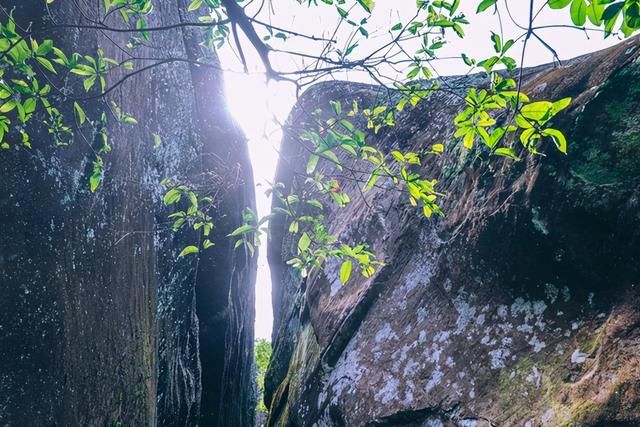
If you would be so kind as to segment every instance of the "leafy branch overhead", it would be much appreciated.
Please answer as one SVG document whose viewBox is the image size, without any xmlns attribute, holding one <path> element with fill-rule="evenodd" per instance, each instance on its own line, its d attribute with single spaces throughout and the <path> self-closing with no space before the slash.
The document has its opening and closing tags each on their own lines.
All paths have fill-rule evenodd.
<svg viewBox="0 0 640 427">
<path fill-rule="evenodd" d="M 540 155 L 553 148 L 564 154 L 570 153 L 570 144 L 553 119 L 570 105 L 571 99 L 531 99 L 522 86 L 522 66 L 530 43 L 539 43 L 558 61 L 557 53 L 541 34 L 542 28 L 629 36 L 640 28 L 640 3 L 636 0 L 551 0 L 546 2 L 503 0 L 460 1 L 422 0 L 401 6 L 405 13 L 396 12 L 383 30 L 370 23 L 382 3 L 371 0 L 298 0 L 284 6 L 270 0 L 262 7 L 251 2 L 231 0 L 193 0 L 188 2 L 181 21 L 155 26 L 158 0 L 103 0 L 93 19 L 85 17 L 79 22 L 57 22 L 36 31 L 26 23 L 17 23 L 7 9 L 0 6 L 0 138 L 0 149 L 27 150 L 33 148 L 35 132 L 45 131 L 53 145 L 63 147 L 84 139 L 90 147 L 85 175 L 88 192 L 99 192 L 108 175 L 112 145 L 108 130 L 113 126 L 145 126 L 113 102 L 112 96 L 129 79 L 158 67 L 179 63 L 220 72 L 219 65 L 204 58 L 197 59 L 163 54 L 153 58 L 137 52 L 154 40 L 154 34 L 185 28 L 199 32 L 203 48 L 215 52 L 221 48 L 232 49 L 245 71 L 251 69 L 251 58 L 256 57 L 267 78 L 292 83 L 298 91 L 320 80 L 356 75 L 387 88 L 392 96 L 373 105 L 361 105 L 357 100 L 333 101 L 325 109 L 312 113 L 312 125 L 300 131 L 300 142 L 308 151 L 308 161 L 299 185 L 288 187 L 276 182 L 269 191 L 279 202 L 273 213 L 260 219 L 250 208 L 238 213 L 242 224 L 228 234 L 237 248 L 252 255 L 273 215 L 285 215 L 297 243 L 296 257 L 289 262 L 305 276 L 331 259 L 340 265 L 339 276 L 344 284 L 358 271 L 367 279 L 383 265 L 366 243 L 353 244 L 333 236 L 325 216 L 331 208 L 345 208 L 356 198 L 372 190 L 402 191 L 408 204 L 417 208 L 426 217 L 445 215 L 440 203 L 445 194 L 438 188 L 435 171 L 426 170 L 427 159 L 438 156 L 457 143 L 467 149 L 516 161 L 527 155 Z M 449 137 L 419 151 L 407 151 L 371 144 L 372 137 L 396 123 L 400 113 L 418 105 L 438 90 L 457 95 L 463 106 L 453 122 L 455 129 Z M 196 254 L 215 245 L 211 238 L 214 198 L 200 182 L 164 180 L 160 183 L 164 189 L 163 203 L 170 209 L 170 228 L 174 233 L 196 232 L 197 240 L 183 249 L 179 257 Z M 117 48 L 126 54 L 123 62 L 107 57 L 100 48 L 93 52 L 66 52 L 58 47 L 52 35 L 58 30 L 77 30 L 125 34 L 128 41 Z M 276 25 L 271 19 L 280 7 L 297 7 L 300 14 L 327 7 L 334 17 L 333 28 L 298 28 Z M 497 25 L 475 44 L 485 43 L 492 53 L 479 59 L 467 52 L 451 52 L 452 40 L 465 39 L 476 14 L 490 15 Z M 439 63 L 445 60 L 454 60 L 469 73 L 484 72 L 488 83 L 471 87 L 452 87 L 440 78 Z M 538 25 L 537 18 L 544 9 L 563 10 L 566 20 L 554 25 Z M 525 26 L 513 20 L 509 7 L 526 6 L 529 18 Z M 163 128 L 147 138 L 156 148 L 172 143 L 162 139 Z M 504 34 L 504 20 L 511 20 L 520 33 Z M 55 8 L 61 1 L 42 0 L 42 7 Z M 291 47 L 292 40 L 304 41 Z"/>
</svg>

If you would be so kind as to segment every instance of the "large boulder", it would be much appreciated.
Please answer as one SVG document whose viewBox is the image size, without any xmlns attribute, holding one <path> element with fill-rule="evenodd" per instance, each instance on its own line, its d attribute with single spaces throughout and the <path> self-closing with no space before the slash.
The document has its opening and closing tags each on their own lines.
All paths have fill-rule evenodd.
<svg viewBox="0 0 640 427">
<path fill-rule="evenodd" d="M 363 197 L 346 178 L 341 184 L 354 200 L 344 209 L 332 209 L 327 216 L 332 232 L 351 243 L 367 242 L 386 265 L 370 280 L 357 276 L 341 287 L 337 262 L 328 262 L 324 269 L 304 280 L 285 262 L 294 256 L 296 239 L 289 234 L 286 218 L 272 220 L 269 253 L 274 285 L 275 324 L 273 357 L 266 381 L 266 398 L 270 408 L 269 426 L 481 426 L 640 425 L 640 292 L 640 64 L 638 60 L 638 39 L 631 39 L 610 49 L 573 59 L 560 66 L 547 65 L 524 70 L 523 89 L 534 99 L 574 98 L 570 107 L 553 120 L 569 137 L 569 153 L 565 157 L 551 146 L 544 157 L 523 155 L 524 160 L 489 159 L 452 145 L 453 119 L 463 106 L 464 87 L 486 84 L 482 76 L 444 78 L 442 90 L 398 117 L 396 126 L 382 131 L 370 141 L 386 150 L 416 151 L 443 142 L 449 146 L 445 154 L 421 167 L 426 177 L 438 178 L 447 217 L 426 219 L 406 202 L 407 195 L 387 187 L 373 189 Z M 387 89 L 331 81 L 307 90 L 290 116 L 276 180 L 290 187 L 297 173 L 303 173 L 308 151 L 297 130 L 313 125 L 309 112 L 320 108 L 328 112 L 330 99 L 349 105 L 354 98 L 366 107 L 394 96 Z"/>
<path fill-rule="evenodd" d="M 113 151 L 104 155 L 107 174 L 96 194 L 89 192 L 88 178 L 94 156 L 91 131 L 85 126 L 68 147 L 55 147 L 49 135 L 32 124 L 32 150 L 11 148 L 0 153 L 0 424 L 14 426 L 109 426 L 118 424 L 136 426 L 253 425 L 252 369 L 255 261 L 236 250 L 226 235 L 242 223 L 241 209 L 254 204 L 253 181 L 244 137 L 227 113 L 218 61 L 200 47 L 201 32 L 186 27 L 151 33 L 151 40 L 133 53 L 138 58 L 181 58 L 129 77 L 104 99 L 97 97 L 81 102 L 91 120 L 107 112 L 107 131 Z M 57 24 L 88 24 L 103 13 L 96 2 L 57 1 L 46 8 L 44 2 L 2 1 L 2 8 L 12 11 L 18 25 L 54 42 L 65 51 L 93 55 L 101 48 L 106 56 L 121 61 L 128 58 L 124 49 L 132 34 L 66 28 L 50 29 Z M 177 257 L 181 250 L 198 239 L 194 232 L 171 233 L 160 181 L 164 178 L 191 182 L 201 193 L 214 195 L 216 207 L 212 214 L 215 225 L 212 239 L 217 245 L 197 256 Z M 158 1 L 147 25 L 157 27 L 198 19 L 187 14 L 187 0 Z M 139 121 L 138 126 L 115 121 L 110 110 L 110 100 Z M 84 97 L 77 77 L 55 81 L 61 91 L 76 89 L 75 96 Z M 73 118 L 72 102 L 54 95 L 67 117 Z M 129 70 L 110 74 L 107 86 L 117 85 Z M 163 143 L 155 148 L 153 134 L 160 134 Z M 112 13 L 108 25 L 123 25 Z M 150 65 L 153 61 L 136 60 L 136 66 Z M 190 65 L 197 61 L 210 64 L 206 66 Z"/>
</svg>

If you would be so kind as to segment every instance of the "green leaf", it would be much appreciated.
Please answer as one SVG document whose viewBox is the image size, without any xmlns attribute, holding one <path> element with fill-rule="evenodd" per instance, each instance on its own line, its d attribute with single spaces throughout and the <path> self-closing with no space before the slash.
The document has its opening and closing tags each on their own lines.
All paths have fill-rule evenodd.
<svg viewBox="0 0 640 427">
<path fill-rule="evenodd" d="M 200 8 L 203 2 L 203 0 L 193 0 L 188 7 L 188 11 L 194 11 Z"/>
<path fill-rule="evenodd" d="M 245 246 L 250 253 L 251 256 L 253 256 L 255 252 L 254 246 L 249 242 L 248 241 L 244 241 Z"/>
<path fill-rule="evenodd" d="M 92 175 L 91 175 L 89 180 L 90 182 L 90 190 L 91 192 L 95 192 L 99 186 L 102 181 L 102 175 L 100 174 L 94 174 Z"/>
<path fill-rule="evenodd" d="M 307 170 L 307 174 L 312 174 L 316 168 L 319 158 L 319 156 L 315 155 L 311 155 L 309 158 L 307 165 L 306 172 Z"/>
<path fill-rule="evenodd" d="M 153 140 L 154 148 L 156 148 L 160 146 L 162 142 L 162 140 L 159 134 L 155 133 L 153 133 Z"/>
<path fill-rule="evenodd" d="M 398 31 L 402 29 L 403 27 L 402 23 L 398 23 L 394 25 L 391 29 L 391 31 Z"/>
<path fill-rule="evenodd" d="M 163 201 L 165 205 L 169 205 L 177 203 L 181 198 L 182 192 L 179 190 L 174 188 L 174 189 L 169 190 L 165 195 L 163 199 Z"/>
<path fill-rule="evenodd" d="M 375 184 L 379 178 L 380 176 L 378 172 L 378 169 L 375 169 L 372 173 L 370 177 L 367 182 L 363 188 L 364 191 L 369 191 Z"/>
<path fill-rule="evenodd" d="M 357 0 L 360 5 L 370 14 L 375 6 L 375 2 L 372 0 Z"/>
<path fill-rule="evenodd" d="M 255 227 L 251 225 L 247 224 L 246 224 L 237 228 L 231 233 L 226 236 L 229 237 L 234 237 L 245 233 L 250 232 L 255 230 Z"/>
<path fill-rule="evenodd" d="M 402 153 L 396 150 L 395 150 L 391 152 L 392 156 L 398 161 L 400 162 L 404 162 L 405 160 L 405 158 Z"/>
<path fill-rule="evenodd" d="M 9 100 L 0 106 L 0 113 L 5 113 L 13 110 L 17 106 L 17 102 L 14 100 Z"/>
<path fill-rule="evenodd" d="M 45 58 L 41 57 L 36 57 L 36 60 L 46 69 L 54 74 L 58 74 L 57 73 L 53 65 L 50 61 Z"/>
<path fill-rule="evenodd" d="M 77 67 L 70 70 L 70 72 L 81 76 L 95 76 L 95 69 L 94 71 L 91 67 L 81 64 L 76 66 Z"/>
<path fill-rule="evenodd" d="M 414 68 L 407 74 L 407 79 L 411 80 L 412 79 L 416 77 L 419 73 L 420 72 L 420 68 L 418 67 Z"/>
<path fill-rule="evenodd" d="M 34 112 L 36 107 L 36 102 L 37 104 L 36 98 L 29 98 L 24 101 L 23 106 L 25 113 L 26 114 L 30 114 Z"/>
<path fill-rule="evenodd" d="M 311 243 L 311 239 L 309 235 L 305 232 L 301 236 L 298 242 L 298 252 L 302 252 L 306 251 L 309 247 Z"/>
<path fill-rule="evenodd" d="M 492 32 L 491 39 L 493 43 L 494 47 L 494 49 L 497 53 L 501 53 L 502 49 L 502 45 L 500 36 L 497 34 Z"/>
<path fill-rule="evenodd" d="M 81 107 L 77 102 L 74 102 L 74 109 L 80 125 L 84 124 L 86 120 L 86 115 L 84 111 Z"/>
<path fill-rule="evenodd" d="M 564 8 L 570 4 L 572 0 L 549 0 L 548 4 L 551 9 L 560 9 Z"/>
<path fill-rule="evenodd" d="M 520 138 L 521 141 L 525 147 L 529 147 L 529 146 L 532 141 L 532 136 L 533 138 L 536 134 L 536 129 L 532 127 L 527 129 L 526 129 L 521 133 Z"/>
<path fill-rule="evenodd" d="M 341 170 L 344 168 L 336 155 L 336 154 L 329 150 L 330 151 L 325 151 L 321 153 L 323 157 L 327 158 L 328 160 L 332 161 L 337 169 Z"/>
<path fill-rule="evenodd" d="M 444 150 L 444 145 L 442 144 L 434 144 L 432 147 L 432 151 L 436 153 L 442 153 Z"/>
<path fill-rule="evenodd" d="M 500 156 L 507 157 L 515 160 L 519 160 L 519 159 L 515 152 L 512 148 L 503 147 L 499 147 L 501 148 L 496 149 L 493 154 Z"/>
<path fill-rule="evenodd" d="M 553 102 L 552 106 L 552 110 L 554 115 L 563 110 L 568 106 L 570 105 L 572 99 L 571 97 L 567 97 L 554 102 Z"/>
<path fill-rule="evenodd" d="M 571 18 L 574 25 L 578 26 L 582 26 L 586 23 L 587 6 L 585 0 L 572 0 L 570 11 Z"/>
<path fill-rule="evenodd" d="M 605 6 L 598 1 L 600 0 L 591 0 L 591 3 L 587 7 L 587 16 L 590 22 L 594 25 L 598 26 L 602 23 L 602 19 Z"/>
<path fill-rule="evenodd" d="M 333 110 L 336 115 L 340 115 L 342 111 L 342 107 L 340 102 L 334 101 L 330 101 L 330 104 Z"/>
<path fill-rule="evenodd" d="M 567 152 L 567 141 L 563 133 L 559 130 L 551 128 L 547 128 L 542 131 L 542 135 L 548 136 L 552 138 L 559 151 L 566 155 Z"/>
<path fill-rule="evenodd" d="M 479 13 L 483 12 L 490 7 L 496 4 L 497 0 L 483 0 L 479 5 L 477 9 L 476 13 Z"/>
<path fill-rule="evenodd" d="M 86 91 L 88 92 L 95 83 L 96 77 L 97 76 L 92 76 L 90 77 L 89 77 L 83 81 L 83 85 Z"/>
<path fill-rule="evenodd" d="M 618 2 L 616 3 L 610 4 L 605 10 L 602 16 L 603 20 L 608 21 L 616 19 L 618 15 L 622 9 L 625 3 L 623 2 Z"/>
<path fill-rule="evenodd" d="M 347 260 L 342 263 L 340 270 L 340 279 L 343 285 L 344 284 L 349 280 L 352 270 L 352 262 L 351 260 Z"/>
<path fill-rule="evenodd" d="M 215 245 L 214 244 L 214 243 L 209 240 L 210 239 L 205 239 L 203 243 L 204 250 L 205 249 L 207 249 Z"/>
<path fill-rule="evenodd" d="M 195 193 L 191 191 L 188 192 L 188 197 L 190 201 L 191 205 L 197 209 L 198 205 L 198 201 L 197 197 Z"/>
<path fill-rule="evenodd" d="M 186 219 L 184 218 L 179 218 L 173 223 L 172 228 L 173 232 L 176 232 L 181 229 L 184 225 L 186 221 Z M 185 212 L 181 212 L 179 213 L 183 213 Z"/>
<path fill-rule="evenodd" d="M 191 245 L 184 248 L 179 255 L 179 257 L 182 257 L 191 254 L 197 253 L 199 252 L 199 248 L 195 246 Z"/>
<path fill-rule="evenodd" d="M 503 54 L 507 52 L 515 43 L 515 41 L 511 39 L 508 39 L 504 44 L 502 48 L 502 52 Z"/>
<path fill-rule="evenodd" d="M 525 117 L 520 114 L 519 114 L 515 116 L 515 121 L 518 126 L 524 129 L 528 129 L 533 128 L 533 127 L 532 123 L 525 118 Z"/>
<path fill-rule="evenodd" d="M 472 132 L 468 132 L 464 137 L 463 141 L 464 145 L 467 149 L 471 149 L 473 147 L 473 143 L 475 138 L 475 132 L 471 131 Z"/>
<path fill-rule="evenodd" d="M 462 53 L 461 56 L 464 62 L 467 66 L 473 66 L 475 63 L 475 61 L 467 56 L 466 54 Z"/>
<path fill-rule="evenodd" d="M 524 105 L 521 109 L 521 114 L 526 118 L 534 121 L 539 122 L 546 120 L 553 107 L 553 103 L 546 101 L 539 101 Z"/>
</svg>

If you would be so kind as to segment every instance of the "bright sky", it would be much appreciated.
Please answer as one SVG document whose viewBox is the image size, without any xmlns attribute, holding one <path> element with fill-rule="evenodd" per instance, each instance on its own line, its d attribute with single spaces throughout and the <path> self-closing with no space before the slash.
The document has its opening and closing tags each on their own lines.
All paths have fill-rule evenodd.
<svg viewBox="0 0 640 427">
<path fill-rule="evenodd" d="M 271 83 L 267 85 L 257 56 L 246 39 L 243 39 L 244 52 L 250 64 L 250 74 L 243 74 L 241 63 L 229 45 L 222 48 L 220 54 L 223 67 L 229 71 L 225 72 L 228 105 L 234 117 L 247 135 L 256 183 L 257 205 L 258 215 L 269 214 L 271 202 L 264 194 L 267 181 L 273 181 L 278 156 L 277 152 L 282 134 L 277 123 L 283 123 L 296 100 L 295 87 L 290 83 Z M 322 4 L 316 7 L 298 6 L 295 0 L 266 1 L 275 4 L 275 11 L 265 7 L 258 18 L 274 25 L 307 34 L 329 37 L 334 30 L 337 14 L 333 8 Z M 490 31 L 499 32 L 500 25 L 496 16 L 488 12 L 475 16 L 475 9 L 481 0 L 465 0 L 462 7 L 472 24 L 465 26 L 466 37 L 460 40 L 449 37 L 450 44 L 439 52 L 439 56 L 458 56 L 463 52 L 471 57 L 486 58 L 492 54 L 492 45 L 489 39 Z M 407 22 L 415 11 L 415 0 L 379 0 L 367 27 L 370 34 L 369 40 L 362 41 L 352 55 L 359 58 L 388 40 L 388 29 L 399 21 Z M 591 32 L 588 39 L 585 32 L 573 29 L 553 28 L 539 30 L 538 34 L 555 49 L 562 60 L 607 47 L 619 41 L 615 36 L 604 41 L 601 33 Z M 256 338 L 270 339 L 273 320 L 271 301 L 271 279 L 266 257 L 266 238 L 259 255 L 256 291 Z M 527 47 L 525 66 L 552 62 L 552 54 L 541 44 L 532 38 Z M 275 39 L 271 42 L 274 47 L 295 51 L 318 52 L 322 44 L 298 38 L 291 38 L 285 41 Z M 537 25 L 570 24 L 568 9 L 552 11 L 545 8 L 536 21 Z M 290 55 L 277 54 L 271 57 L 276 70 L 296 70 L 302 66 L 303 61 Z M 528 2 L 524 0 L 509 0 L 511 16 L 521 25 L 526 26 L 528 17 Z M 461 59 L 438 62 L 437 71 L 442 75 L 463 73 L 468 70 Z M 506 10 L 501 8 L 505 39 L 518 37 L 523 32 L 506 17 Z M 338 77 L 354 81 L 370 82 L 367 75 L 351 72 Z M 523 43 L 515 43 L 511 57 L 519 58 Z M 543 2 L 536 0 L 537 10 Z M 339 32 L 338 38 L 349 33 Z"/>
</svg>

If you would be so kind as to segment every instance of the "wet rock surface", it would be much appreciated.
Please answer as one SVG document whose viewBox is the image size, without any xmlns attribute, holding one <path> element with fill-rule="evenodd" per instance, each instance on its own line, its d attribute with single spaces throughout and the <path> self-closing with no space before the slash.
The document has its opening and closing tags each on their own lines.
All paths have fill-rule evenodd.
<svg viewBox="0 0 640 427">
<path fill-rule="evenodd" d="M 32 150 L 2 150 L 0 159 L 0 424 L 12 426 L 111 426 L 118 421 L 127 426 L 253 425 L 252 369 L 255 262 L 234 249 L 226 234 L 241 224 L 241 209 L 254 204 L 252 175 L 244 138 L 226 111 L 221 77 L 216 58 L 206 56 L 199 44 L 200 33 L 179 29 L 154 33 L 151 41 L 136 52 L 141 58 L 171 56 L 209 61 L 210 66 L 197 68 L 178 61 L 129 78 L 108 97 L 140 122 L 136 125 L 116 122 L 101 98 L 82 104 L 90 119 L 106 112 L 109 117 L 108 134 L 112 152 L 105 155 L 106 178 L 96 194 L 89 193 L 88 178 L 93 157 L 91 130 L 79 133 L 68 147 L 55 147 L 46 131 L 32 136 Z M 214 234 L 215 247 L 197 257 L 177 258 L 181 249 L 197 240 L 197 234 L 171 233 L 159 183 L 164 178 L 191 182 L 200 192 L 215 193 Z M 13 11 L 17 23 L 36 29 L 79 22 L 98 13 L 98 4 L 77 6 L 76 2 L 55 2 L 49 14 L 41 2 L 3 1 L 2 6 Z M 65 29 L 46 33 L 64 50 L 94 55 L 99 46 L 109 58 L 126 59 L 116 44 L 125 45 L 130 35 Z M 188 7 L 186 0 L 157 2 L 148 25 L 161 26 L 195 18 L 181 15 Z M 72 78 L 56 82 L 63 91 L 78 81 Z M 108 87 L 123 79 L 125 71 L 109 76 Z M 73 118 L 72 105 L 61 104 L 61 112 Z M 153 133 L 158 133 L 164 143 L 154 148 Z"/>
<path fill-rule="evenodd" d="M 443 82 L 454 90 L 437 92 L 415 109 L 402 113 L 394 127 L 380 131 L 374 142 L 385 149 L 416 150 L 443 142 L 449 145 L 445 155 L 422 166 L 427 176 L 437 178 L 447 196 L 443 206 L 446 218 L 426 219 L 406 202 L 406 195 L 383 188 L 371 190 L 363 201 L 353 184 L 341 183 L 354 199 L 346 209 L 335 209 L 328 215 L 334 233 L 353 243 L 367 242 L 386 265 L 372 279 L 355 278 L 341 287 L 336 263 L 331 263 L 304 281 L 286 263 L 296 248 L 284 217 L 272 221 L 269 255 L 274 283 L 274 354 L 265 384 L 271 426 L 599 426 L 640 424 L 640 313 L 638 303 L 640 240 L 640 94 L 637 38 L 612 48 L 568 61 L 560 67 L 542 66 L 525 70 L 523 86 L 532 99 L 574 98 L 570 108 L 554 120 L 571 141 L 567 157 L 548 146 L 546 156 L 521 160 L 483 160 L 450 143 L 455 115 L 461 108 L 461 87 L 482 83 L 482 77 L 450 77 Z M 291 114 L 276 180 L 290 185 L 307 161 L 296 130 L 312 122 L 309 112 L 319 108 L 329 111 L 329 100 L 341 100 L 345 106 L 356 98 L 366 107 L 383 101 L 389 92 L 368 86 L 334 82 L 321 84 L 307 91 Z"/>
</svg>

